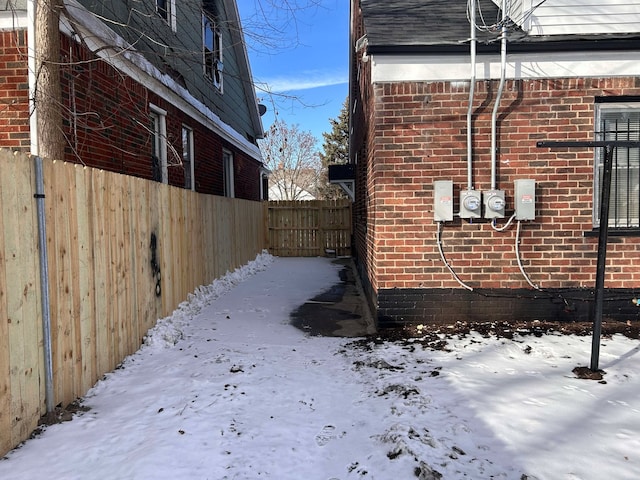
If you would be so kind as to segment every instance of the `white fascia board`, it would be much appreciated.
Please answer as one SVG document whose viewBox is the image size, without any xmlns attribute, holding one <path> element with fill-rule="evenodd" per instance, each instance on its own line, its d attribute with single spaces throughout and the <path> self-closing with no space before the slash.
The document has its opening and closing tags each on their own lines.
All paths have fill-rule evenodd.
<svg viewBox="0 0 640 480">
<path fill-rule="evenodd" d="M 617 77 L 640 76 L 640 51 L 575 52 L 547 52 L 543 54 L 512 54 L 507 56 L 506 74 L 508 79 L 529 79 L 587 77 Z M 470 77 L 470 57 L 466 55 L 432 55 L 370 55 L 372 66 L 372 83 L 424 81 L 468 81 Z M 477 55 L 476 80 L 500 79 L 500 55 L 485 56 Z"/>
<path fill-rule="evenodd" d="M 90 50 L 107 63 L 144 86 L 226 140 L 258 161 L 262 162 L 262 156 L 259 148 L 222 120 L 204 104 L 195 98 L 184 88 L 167 75 L 161 72 L 132 47 L 91 13 L 74 0 L 64 0 L 66 8 L 65 15 L 61 16 L 60 30 L 77 41 L 79 36 Z"/>
<path fill-rule="evenodd" d="M 18 10 L 14 11 L 6 11 L 0 12 L 0 30 L 5 31 L 9 30 L 26 29 L 28 25 L 28 18 L 26 10 Z"/>
</svg>

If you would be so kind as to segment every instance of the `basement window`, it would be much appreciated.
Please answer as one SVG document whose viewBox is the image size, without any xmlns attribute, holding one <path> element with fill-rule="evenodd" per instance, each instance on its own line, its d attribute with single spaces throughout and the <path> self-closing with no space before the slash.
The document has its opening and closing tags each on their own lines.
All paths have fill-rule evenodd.
<svg viewBox="0 0 640 480">
<path fill-rule="evenodd" d="M 640 225 L 640 147 L 618 147 L 614 149 L 611 182 L 611 194 L 609 210 L 609 227 L 616 229 L 637 229 Z M 596 140 L 640 141 L 640 103 L 602 103 L 596 105 Z M 600 221 L 600 201 L 604 160 L 604 149 L 596 148 L 595 155 L 594 210 L 593 215 L 595 228 L 599 227 Z"/>
</svg>

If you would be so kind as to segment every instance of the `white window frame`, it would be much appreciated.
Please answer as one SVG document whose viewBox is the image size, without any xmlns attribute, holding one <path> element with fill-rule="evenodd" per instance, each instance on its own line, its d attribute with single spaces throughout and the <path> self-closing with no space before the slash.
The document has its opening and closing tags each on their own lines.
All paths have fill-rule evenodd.
<svg viewBox="0 0 640 480">
<path fill-rule="evenodd" d="M 215 88 L 221 93 L 223 92 L 224 77 L 223 76 L 223 41 L 222 34 L 216 22 L 207 14 L 202 14 L 202 21 L 203 57 L 203 66 L 205 76 L 211 80 Z"/>
<path fill-rule="evenodd" d="M 235 184 L 234 167 L 234 157 L 231 151 L 225 149 L 223 152 L 223 156 L 222 160 L 223 164 L 223 174 L 224 196 L 232 198 L 236 197 L 235 196 L 235 189 L 234 182 Z"/>
<path fill-rule="evenodd" d="M 176 11 L 176 4 L 175 0 L 155 0 L 155 10 L 158 15 L 171 27 L 172 31 L 177 32 Z M 162 8 L 161 4 L 165 4 L 166 8 Z"/>
<path fill-rule="evenodd" d="M 640 228 L 640 148 L 628 148 L 618 147 L 613 152 L 614 156 L 611 183 L 611 194 L 609 214 L 609 228 Z M 630 102 L 626 103 L 596 103 L 595 140 L 640 140 L 640 102 Z M 600 214 L 601 178 L 604 162 L 604 148 L 596 148 L 594 166 L 594 195 L 593 224 L 596 229 L 600 224 Z M 615 131 L 607 128 L 608 132 L 601 131 L 604 127 L 603 120 L 610 120 L 618 115 L 622 123 L 631 116 L 633 124 L 624 124 Z"/>
<path fill-rule="evenodd" d="M 155 155 L 159 160 L 161 172 L 161 183 L 168 184 L 167 139 L 167 125 L 166 121 L 167 111 L 166 111 L 150 103 L 150 117 L 152 126 L 151 130 L 152 144 L 152 155 Z"/>
<path fill-rule="evenodd" d="M 193 129 L 183 124 L 182 129 L 182 159 L 185 178 L 185 188 L 191 190 L 195 190 L 195 180 L 194 157 L 194 140 Z"/>
</svg>

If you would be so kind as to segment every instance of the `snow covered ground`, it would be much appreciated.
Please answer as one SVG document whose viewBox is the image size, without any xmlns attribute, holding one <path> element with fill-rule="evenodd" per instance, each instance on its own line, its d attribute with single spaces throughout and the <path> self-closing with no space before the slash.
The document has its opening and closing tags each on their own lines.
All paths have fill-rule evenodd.
<svg viewBox="0 0 640 480">
<path fill-rule="evenodd" d="M 476 334 L 447 340 L 446 350 L 425 349 L 420 342 L 361 341 L 308 336 L 288 324 L 291 310 L 337 282 L 339 267 L 328 259 L 275 258 L 263 253 L 248 265 L 201 289 L 150 333 L 147 344 L 92 389 L 83 402 L 90 410 L 65 423 L 51 426 L 0 461 L 0 480 L 188 479 L 293 479 L 317 480 L 376 479 L 550 479 L 617 480 L 640 479 L 640 343 L 621 336 L 603 339 L 600 365 L 606 372 L 603 383 L 575 378 L 572 368 L 589 363 L 590 337 L 566 336 L 516 336 L 513 340 L 484 338 Z"/>
</svg>

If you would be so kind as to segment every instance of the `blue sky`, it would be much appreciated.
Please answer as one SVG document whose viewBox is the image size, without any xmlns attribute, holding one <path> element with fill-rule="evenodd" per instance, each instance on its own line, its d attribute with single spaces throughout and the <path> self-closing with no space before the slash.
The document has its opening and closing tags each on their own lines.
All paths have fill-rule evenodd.
<svg viewBox="0 0 640 480">
<path fill-rule="evenodd" d="M 343 103 L 348 93 L 348 54 L 349 4 L 348 0 L 291 0 L 287 2 L 280 0 L 238 0 L 238 6 L 246 35 L 250 63 L 257 89 L 257 96 L 269 110 L 262 118 L 265 131 L 273 122 L 276 114 L 290 125 L 298 124 L 301 131 L 310 131 L 318 140 L 317 148 L 321 149 L 323 141 L 322 133 L 331 130 L 329 119 L 338 117 Z M 287 11 L 283 7 L 294 2 L 299 8 Z M 274 95 L 261 91 L 263 87 Z"/>
</svg>

